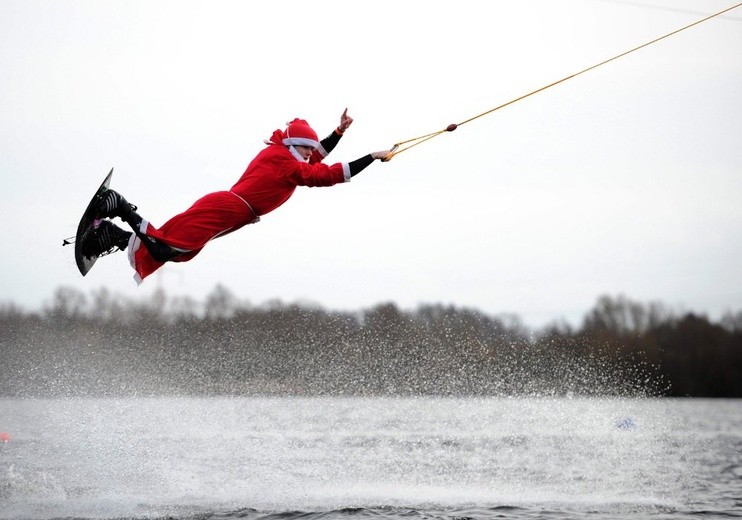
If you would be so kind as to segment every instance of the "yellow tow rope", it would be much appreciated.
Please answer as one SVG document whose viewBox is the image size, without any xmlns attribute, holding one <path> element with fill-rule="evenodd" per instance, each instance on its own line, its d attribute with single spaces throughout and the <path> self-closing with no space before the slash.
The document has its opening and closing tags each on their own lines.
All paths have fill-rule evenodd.
<svg viewBox="0 0 742 520">
<path fill-rule="evenodd" d="M 500 105 L 461 122 L 449 124 L 446 128 L 414 138 L 399 142 L 394 144 L 389 154 L 382 161 L 388 161 L 398 154 L 433 138 L 443 133 L 455 131 L 459 126 L 470 122 L 529 97 L 573 78 L 596 68 L 609 63 L 622 57 L 674 35 L 680 32 L 702 23 L 742 6 L 742 2 L 692 23 L 631 49 L 549 84 Z"/>
</svg>

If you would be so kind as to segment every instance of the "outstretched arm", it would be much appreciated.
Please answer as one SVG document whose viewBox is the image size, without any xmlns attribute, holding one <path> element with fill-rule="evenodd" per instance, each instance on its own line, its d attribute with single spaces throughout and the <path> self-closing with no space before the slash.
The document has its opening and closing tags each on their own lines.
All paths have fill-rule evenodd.
<svg viewBox="0 0 742 520">
<path fill-rule="evenodd" d="M 377 159 L 383 159 L 387 157 L 391 152 L 391 150 L 382 151 L 374 152 L 349 163 L 350 173 L 351 177 L 355 176 L 372 163 Z"/>
<path fill-rule="evenodd" d="M 339 142 L 343 134 L 353 122 L 353 118 L 347 115 L 347 107 L 340 116 L 340 125 L 329 135 L 320 142 L 321 149 L 320 153 L 322 157 L 326 157 L 336 146 Z"/>
<path fill-rule="evenodd" d="M 350 173 L 351 177 L 356 175 L 372 163 L 377 159 L 385 159 L 391 152 L 389 149 L 384 151 L 374 152 L 349 163 Z M 353 117 L 348 116 L 346 107 L 340 118 L 340 124 L 336 130 L 335 133 L 342 135 L 353 122 Z"/>
<path fill-rule="evenodd" d="M 354 121 L 352 117 L 347 114 L 348 109 L 346 107 L 340 117 L 340 124 L 330 135 L 321 141 L 321 146 L 324 150 L 324 157 L 331 152 L 338 143 L 344 133 L 351 125 Z M 348 163 L 351 178 L 356 175 L 376 160 L 386 158 L 391 152 L 391 150 L 385 150 L 371 153 L 356 160 Z"/>
<path fill-rule="evenodd" d="M 339 142 L 342 136 L 336 128 L 330 135 L 323 139 L 320 143 L 320 148 L 318 148 L 318 152 L 320 153 L 320 157 L 323 158 L 327 156 L 336 146 Z"/>
<path fill-rule="evenodd" d="M 346 108 L 340 116 L 340 123 L 336 129 L 332 131 L 332 133 L 320 141 L 320 156 L 323 158 L 328 156 L 335 148 L 340 141 L 340 139 L 348 128 L 353 122 L 353 118 L 348 115 L 348 109 Z"/>
</svg>

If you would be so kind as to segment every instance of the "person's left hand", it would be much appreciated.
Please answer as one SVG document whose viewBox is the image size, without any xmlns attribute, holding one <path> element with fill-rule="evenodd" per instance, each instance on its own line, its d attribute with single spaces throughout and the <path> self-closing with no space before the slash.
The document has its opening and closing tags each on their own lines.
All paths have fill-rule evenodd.
<svg viewBox="0 0 742 520">
<path fill-rule="evenodd" d="M 347 115 L 347 109 L 348 111 L 347 107 L 341 115 L 340 120 L 340 126 L 339 124 L 338 129 L 342 134 L 353 122 L 353 118 Z"/>
<path fill-rule="evenodd" d="M 391 159 L 390 155 L 392 154 L 392 150 L 385 150 L 383 151 L 372 152 L 370 155 L 374 158 L 372 159 L 380 159 L 384 161 Z"/>
</svg>

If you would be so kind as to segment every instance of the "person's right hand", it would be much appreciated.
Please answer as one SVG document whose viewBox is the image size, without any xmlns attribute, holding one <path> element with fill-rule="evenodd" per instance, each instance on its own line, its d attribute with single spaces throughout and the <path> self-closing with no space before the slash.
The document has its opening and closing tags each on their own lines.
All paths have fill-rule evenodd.
<svg viewBox="0 0 742 520">
<path fill-rule="evenodd" d="M 353 122 L 353 118 L 347 115 L 347 107 L 341 115 L 340 119 L 340 123 L 338 127 L 338 130 L 341 134 L 344 133 Z"/>
</svg>

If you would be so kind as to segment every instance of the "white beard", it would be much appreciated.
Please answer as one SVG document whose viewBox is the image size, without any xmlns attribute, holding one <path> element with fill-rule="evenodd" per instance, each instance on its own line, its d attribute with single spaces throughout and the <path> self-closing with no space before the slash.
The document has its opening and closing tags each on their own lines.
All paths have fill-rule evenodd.
<svg viewBox="0 0 742 520">
<path fill-rule="evenodd" d="M 308 159 L 304 159 L 295 147 L 294 145 L 289 145 L 288 147 L 290 151 L 295 158 L 301 162 L 307 162 L 310 160 Z"/>
</svg>

